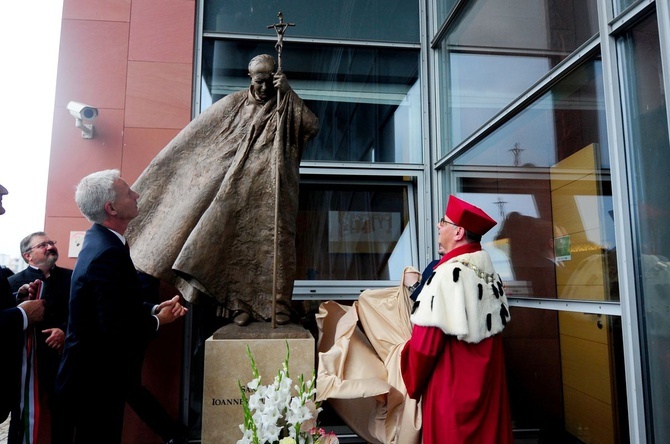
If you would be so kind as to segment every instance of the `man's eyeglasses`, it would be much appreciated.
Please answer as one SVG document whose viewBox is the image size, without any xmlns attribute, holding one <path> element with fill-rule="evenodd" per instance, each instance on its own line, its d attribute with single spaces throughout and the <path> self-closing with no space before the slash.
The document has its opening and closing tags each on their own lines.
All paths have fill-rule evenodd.
<svg viewBox="0 0 670 444">
<path fill-rule="evenodd" d="M 47 241 L 40 243 L 31 247 L 26 250 L 26 253 L 34 249 L 45 249 L 52 246 L 56 245 L 56 241 Z"/>
<path fill-rule="evenodd" d="M 444 227 L 446 223 L 447 224 L 451 225 L 455 227 L 458 227 L 458 225 L 452 222 L 448 221 L 443 217 L 442 217 L 439 222 L 440 227 Z"/>
</svg>

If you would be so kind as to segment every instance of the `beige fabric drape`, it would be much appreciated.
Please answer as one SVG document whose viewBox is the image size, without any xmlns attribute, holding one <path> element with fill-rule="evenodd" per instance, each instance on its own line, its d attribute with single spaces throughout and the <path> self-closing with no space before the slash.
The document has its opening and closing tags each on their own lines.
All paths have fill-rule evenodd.
<svg viewBox="0 0 670 444">
<path fill-rule="evenodd" d="M 404 345 L 411 335 L 410 311 L 413 303 L 400 278 L 400 286 L 388 288 L 364 291 L 351 307 L 346 306 L 330 301 L 321 304 L 317 319 L 319 334 L 318 350 L 319 354 L 317 380 L 317 401 L 326 400 L 347 425 L 362 438 L 371 443 L 396 444 L 411 444 L 420 442 L 421 415 L 420 406 L 416 401 L 407 397 L 400 370 L 400 355 Z M 406 267 L 403 274 L 408 271 L 419 273 L 412 267 Z"/>
</svg>

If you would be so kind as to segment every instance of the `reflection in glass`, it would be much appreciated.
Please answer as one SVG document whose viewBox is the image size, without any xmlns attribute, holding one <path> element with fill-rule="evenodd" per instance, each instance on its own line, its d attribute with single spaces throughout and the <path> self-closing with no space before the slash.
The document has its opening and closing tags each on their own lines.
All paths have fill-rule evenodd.
<svg viewBox="0 0 670 444">
<path fill-rule="evenodd" d="M 313 183 L 302 181 L 300 189 L 300 200 L 297 227 L 296 247 L 297 251 L 297 280 L 396 280 L 402 273 L 403 267 L 411 263 L 411 241 L 408 235 L 409 214 L 407 185 Z M 399 251 L 403 257 L 394 260 Z"/>
<path fill-rule="evenodd" d="M 265 27 L 278 22 L 277 16 L 278 10 L 283 13 L 285 22 L 296 23 L 296 27 L 291 27 L 287 35 L 298 37 L 419 43 L 419 2 L 402 0 L 368 0 L 364 1 L 344 0 L 337 1 L 323 0 L 310 0 L 308 5 L 302 0 L 209 0 L 205 2 L 204 21 L 204 32 L 215 32 L 275 35 L 274 30 Z"/>
<path fill-rule="evenodd" d="M 600 60 L 592 59 L 579 67 L 524 110 L 454 161 L 451 168 L 456 181 L 455 192 L 486 211 L 498 221 L 498 225 L 483 237 L 483 244 L 492 254 L 498 271 L 508 283 L 510 296 L 572 299 L 581 300 L 618 300 L 614 229 L 607 143 L 605 127 L 601 65 Z"/>
<path fill-rule="evenodd" d="M 596 0 L 576 0 L 521 2 L 510 0 L 480 0 L 468 3 L 441 44 L 438 52 L 441 69 L 441 80 L 442 128 L 445 128 L 442 146 L 445 153 L 463 140 L 506 106 L 587 40 L 597 33 Z"/>
<path fill-rule="evenodd" d="M 670 369 L 670 254 L 670 216 L 667 187 L 658 185 L 666 183 L 670 166 L 670 147 L 660 47 L 656 16 L 652 15 L 641 22 L 620 40 L 626 82 L 623 93 L 626 108 L 625 140 L 631 186 L 633 195 L 631 211 L 637 261 L 635 268 L 638 289 L 641 332 L 647 353 L 643 365 L 650 387 L 646 399 L 651 425 L 648 429 L 650 442 L 670 442 L 670 385 L 667 380 Z"/>
<path fill-rule="evenodd" d="M 419 79 L 419 49 L 326 46 L 291 43 L 290 50 L 286 49 L 282 57 L 284 70 L 292 87 L 320 120 L 321 127 L 317 137 L 306 146 L 302 160 L 422 163 L 420 86 Z M 202 110 L 225 95 L 247 88 L 249 84 L 247 69 L 249 59 L 260 53 L 276 54 L 272 42 L 211 40 L 203 41 L 203 67 Z"/>
<path fill-rule="evenodd" d="M 526 438 L 536 438 L 530 442 L 550 443 L 628 443 L 628 429 L 621 326 L 620 317 L 511 307 L 511 320 L 503 334 L 512 417 L 517 433 L 524 433 Z"/>
</svg>

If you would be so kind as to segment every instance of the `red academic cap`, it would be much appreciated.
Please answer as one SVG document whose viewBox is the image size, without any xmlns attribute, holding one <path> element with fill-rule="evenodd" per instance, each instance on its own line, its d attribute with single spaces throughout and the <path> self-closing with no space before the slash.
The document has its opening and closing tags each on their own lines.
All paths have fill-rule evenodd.
<svg viewBox="0 0 670 444">
<path fill-rule="evenodd" d="M 483 235 L 498 223 L 481 209 L 450 194 L 446 211 L 446 215 L 453 223 L 466 229 L 466 230 L 476 234 Z"/>
</svg>

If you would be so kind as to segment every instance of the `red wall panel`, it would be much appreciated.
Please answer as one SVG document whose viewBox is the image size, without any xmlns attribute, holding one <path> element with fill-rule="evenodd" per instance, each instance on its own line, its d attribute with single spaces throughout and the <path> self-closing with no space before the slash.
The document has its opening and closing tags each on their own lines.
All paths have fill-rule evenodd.
<svg viewBox="0 0 670 444">
<path fill-rule="evenodd" d="M 46 207 L 45 229 L 59 244 L 61 266 L 74 267 L 75 259 L 67 258 L 70 232 L 86 230 L 91 225 L 81 215 L 74 202 L 74 189 L 80 178 L 94 171 L 117 167 L 130 185 L 161 148 L 166 144 L 190 121 L 193 81 L 194 21 L 196 4 L 194 0 L 64 0 Z M 182 321 L 165 327 L 151 345 L 145 361 L 144 374 L 146 383 L 175 417 L 179 411 L 182 357 L 181 353 Z M 79 101 L 99 109 L 99 117 L 94 121 L 95 133 L 94 139 L 84 139 L 65 106 L 70 101 Z M 161 443 L 161 439 L 150 431 L 132 412 L 127 411 L 124 429 L 124 443 Z M 163 291 L 162 295 L 167 298 L 171 295 Z"/>
</svg>

